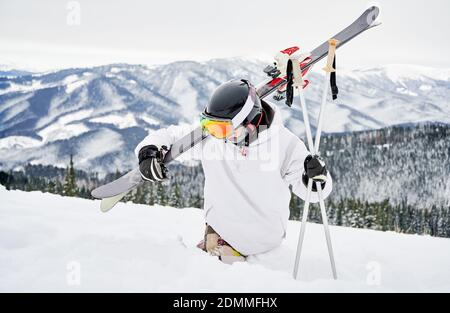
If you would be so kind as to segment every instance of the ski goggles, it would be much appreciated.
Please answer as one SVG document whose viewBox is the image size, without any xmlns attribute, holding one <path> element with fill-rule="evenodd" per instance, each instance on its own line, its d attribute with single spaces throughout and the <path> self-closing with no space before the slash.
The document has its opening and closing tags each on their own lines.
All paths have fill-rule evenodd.
<svg viewBox="0 0 450 313">
<path fill-rule="evenodd" d="M 228 137 L 233 133 L 234 129 L 233 124 L 231 120 L 212 119 L 202 115 L 201 120 L 201 128 L 209 134 L 219 139 L 223 139 Z"/>
<path fill-rule="evenodd" d="M 250 85 L 249 94 L 247 99 L 244 105 L 241 110 L 237 113 L 235 117 L 231 119 L 227 119 L 211 117 L 204 113 L 202 113 L 201 118 L 201 126 L 204 131 L 213 136 L 219 139 L 224 139 L 231 136 L 236 129 L 244 122 L 252 110 L 255 104 L 256 98 L 257 100 L 256 89 Z"/>
</svg>

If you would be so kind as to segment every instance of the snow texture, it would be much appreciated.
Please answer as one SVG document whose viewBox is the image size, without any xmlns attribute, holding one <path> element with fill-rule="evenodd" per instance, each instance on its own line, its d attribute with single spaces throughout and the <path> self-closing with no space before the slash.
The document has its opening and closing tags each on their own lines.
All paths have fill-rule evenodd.
<svg viewBox="0 0 450 313">
<path fill-rule="evenodd" d="M 0 208 L 0 292 L 45 292 L 49 291 L 62 292 L 138 291 L 147 292 L 334 292 L 352 291 L 357 292 L 392 292 L 396 291 L 417 292 L 450 291 L 450 239 L 445 239 L 335 227 L 331 227 L 331 231 L 337 264 L 339 280 L 332 281 L 322 225 L 308 224 L 301 262 L 301 280 L 294 281 L 291 274 L 299 228 L 299 222 L 290 222 L 286 240 L 279 248 L 267 253 L 250 257 L 247 263 L 225 265 L 195 247 L 198 240 L 202 238 L 204 225 L 202 211 L 194 208 L 181 209 L 121 203 L 113 210 L 106 214 L 99 212 L 99 201 L 71 198 L 37 192 L 7 191 L 0 185 L 0 194 L 2 201 Z"/>
<path fill-rule="evenodd" d="M 0 140 L 0 150 L 4 149 L 7 150 L 14 149 L 18 149 L 34 147 L 41 145 L 41 141 L 29 137 L 23 136 L 8 136 L 10 137 L 2 138 Z"/>
<path fill-rule="evenodd" d="M 125 114 L 119 115 L 116 115 L 112 114 L 99 117 L 90 120 L 91 122 L 103 124 L 110 124 L 115 126 L 120 129 L 123 129 L 135 126 L 137 126 L 137 124 L 133 114 L 129 113 Z"/>
</svg>

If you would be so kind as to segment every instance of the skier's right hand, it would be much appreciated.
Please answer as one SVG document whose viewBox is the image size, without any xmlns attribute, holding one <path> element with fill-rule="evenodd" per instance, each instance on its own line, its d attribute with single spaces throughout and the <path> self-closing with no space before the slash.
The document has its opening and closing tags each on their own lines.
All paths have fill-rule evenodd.
<svg viewBox="0 0 450 313">
<path fill-rule="evenodd" d="M 327 172 L 326 166 L 323 160 L 317 155 L 311 156 L 313 155 L 309 155 L 305 158 L 304 165 L 304 172 L 302 176 L 302 181 L 305 186 L 309 185 L 308 184 L 308 180 L 311 179 L 315 182 L 321 184 L 322 189 L 324 189 L 327 180 L 327 176 L 328 170 Z M 312 191 L 317 192 L 316 184 L 312 184 Z"/>
<path fill-rule="evenodd" d="M 167 172 L 168 172 L 163 162 L 164 156 L 167 151 L 167 146 L 158 147 L 154 145 L 147 145 L 142 148 L 139 152 L 138 159 L 139 157 L 139 168 L 141 175 L 144 180 L 155 182 L 160 182 L 168 179 Z"/>
</svg>

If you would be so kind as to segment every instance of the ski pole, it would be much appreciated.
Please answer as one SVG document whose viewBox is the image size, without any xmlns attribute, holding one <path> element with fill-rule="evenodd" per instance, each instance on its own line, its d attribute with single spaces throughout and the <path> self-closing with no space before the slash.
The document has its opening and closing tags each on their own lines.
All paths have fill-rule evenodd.
<svg viewBox="0 0 450 313">
<path fill-rule="evenodd" d="M 334 70 L 332 66 L 338 41 L 332 38 L 329 42 L 329 48 L 327 66 L 323 69 L 326 71 L 322 99 L 319 116 L 318 126 L 316 134 L 315 146 L 312 140 L 311 130 L 306 103 L 303 91 L 303 80 L 300 73 L 294 71 L 294 78 L 297 74 L 297 78 L 295 82 L 296 86 L 299 91 L 300 102 L 302 109 L 307 139 L 310 151 L 314 154 L 319 153 L 319 148 L 324 108 L 326 102 L 328 91 L 328 82 L 330 77 L 330 73 Z M 303 213 L 295 261 L 293 275 L 296 280 L 298 276 L 299 264 L 306 227 L 306 224 L 309 211 L 310 198 L 312 190 L 312 180 L 308 180 L 307 193 Z M 332 248 L 331 239 L 325 205 L 323 198 L 321 183 L 316 183 L 321 213 L 327 244 L 330 261 L 332 269 L 333 278 L 337 280 L 337 276 L 333 250 Z"/>
<path fill-rule="evenodd" d="M 304 96 L 303 87 L 304 83 L 301 71 L 298 71 L 299 65 L 298 59 L 294 59 L 292 64 L 294 83 L 297 90 L 298 90 L 303 117 L 304 121 L 307 140 L 310 151 L 314 146 L 311 131 L 309 120 L 309 116 L 307 112 L 306 101 Z M 299 262 L 302 249 L 302 244 L 305 232 L 307 219 L 309 208 L 310 201 L 309 201 L 312 189 L 312 180 L 308 180 L 307 193 L 306 199 L 303 212 L 302 221 L 299 237 L 294 265 L 294 279 L 297 279 L 298 275 Z"/>
<path fill-rule="evenodd" d="M 294 63 L 292 67 L 294 71 L 294 82 L 299 94 L 300 101 L 303 117 L 308 145 L 310 150 L 314 147 L 309 120 L 309 116 L 307 112 L 306 101 L 304 97 L 303 86 L 303 79 L 302 75 L 294 70 L 297 66 L 297 62 L 293 61 Z M 302 245 L 305 232 L 306 228 L 307 217 L 309 212 L 310 197 L 312 189 L 312 180 L 308 180 L 307 191 L 306 199 L 305 200 L 302 219 L 299 237 L 294 265 L 294 271 L 293 273 L 294 279 L 297 279 L 298 275 L 299 262 L 302 249 Z"/>
<path fill-rule="evenodd" d="M 321 135 L 323 121 L 323 117 L 327 100 L 328 90 L 328 82 L 330 81 L 330 77 L 331 73 L 336 71 L 333 67 L 333 62 L 335 58 L 337 43 L 338 45 L 338 40 L 332 38 L 329 42 L 329 49 L 327 63 L 326 67 L 323 69 L 326 73 L 322 98 L 322 102 L 320 107 L 318 123 L 315 141 L 314 153 L 319 155 L 319 150 Z M 337 280 L 337 274 L 333 250 L 332 248 L 331 237 L 329 229 L 327 214 L 322 192 L 322 187 L 320 183 L 316 181 L 316 187 L 318 194 L 319 202 L 321 211 L 322 221 L 324 228 L 327 244 L 330 261 L 332 269 L 333 278 Z"/>
</svg>

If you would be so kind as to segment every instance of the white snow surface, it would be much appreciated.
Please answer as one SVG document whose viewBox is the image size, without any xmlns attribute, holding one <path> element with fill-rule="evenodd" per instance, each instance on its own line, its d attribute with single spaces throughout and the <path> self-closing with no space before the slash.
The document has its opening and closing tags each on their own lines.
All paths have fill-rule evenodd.
<svg viewBox="0 0 450 313">
<path fill-rule="evenodd" d="M 58 123 L 54 123 L 39 131 L 38 134 L 42 137 L 44 142 L 52 142 L 54 141 L 68 139 L 73 137 L 78 136 L 90 130 L 82 123 L 66 124 Z"/>
<path fill-rule="evenodd" d="M 34 147 L 41 145 L 41 141 L 38 140 L 30 137 L 24 136 L 8 136 L 10 137 L 0 138 L 0 150 L 3 149 L 7 150 L 12 149 L 18 149 Z"/>
<path fill-rule="evenodd" d="M 93 118 L 89 121 L 104 124 L 110 124 L 115 125 L 118 129 L 123 129 L 131 127 L 136 126 L 138 125 L 135 118 L 133 114 L 129 113 L 125 113 L 127 114 L 111 114 Z"/>
<path fill-rule="evenodd" d="M 145 116 L 145 115 L 140 117 L 147 123 L 151 125 L 159 125 L 160 122 L 157 120 L 149 116 Z"/>
<path fill-rule="evenodd" d="M 9 87 L 5 89 L 0 91 L 0 95 L 5 94 L 11 92 L 25 92 L 34 91 L 41 88 L 45 88 L 41 81 L 37 80 L 33 80 L 30 84 L 21 84 L 11 83 Z"/>
<path fill-rule="evenodd" d="M 202 238 L 204 224 L 202 210 L 192 208 L 182 209 L 121 203 L 106 215 L 99 210 L 99 201 L 71 198 L 37 192 L 7 191 L 0 185 L 0 292 L 79 292 L 124 291 L 161 292 L 343 292 L 450 291 L 450 239 L 436 238 L 335 227 L 331 227 L 339 278 L 336 282 L 332 280 L 322 225 L 308 224 L 301 262 L 301 279 L 296 281 L 292 277 L 292 268 L 299 227 L 299 222 L 290 222 L 286 240 L 279 248 L 265 254 L 249 257 L 248 262 L 226 265 L 195 247 L 198 240 Z M 78 285 L 75 278 L 78 272 L 80 280 Z"/>
<path fill-rule="evenodd" d="M 86 80 L 79 80 L 72 82 L 66 85 L 66 92 L 69 93 L 73 92 L 76 89 L 87 84 L 89 82 Z"/>
</svg>

